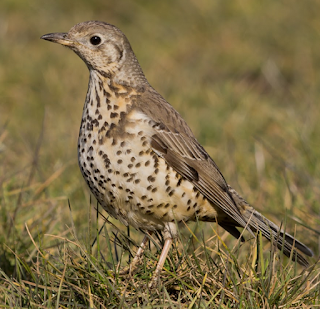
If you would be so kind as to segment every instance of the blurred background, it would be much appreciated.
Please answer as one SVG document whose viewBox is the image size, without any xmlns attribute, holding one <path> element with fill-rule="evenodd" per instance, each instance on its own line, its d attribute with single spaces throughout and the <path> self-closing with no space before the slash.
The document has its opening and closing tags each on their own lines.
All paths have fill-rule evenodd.
<svg viewBox="0 0 320 309">
<path fill-rule="evenodd" d="M 6 245 L 27 250 L 31 242 L 27 235 L 25 224 L 35 236 L 44 233 L 63 235 L 68 231 L 70 224 L 68 200 L 72 209 L 72 216 L 80 235 L 87 229 L 90 212 L 96 203 L 90 195 L 77 165 L 77 138 L 88 81 L 88 71 L 85 65 L 75 54 L 63 47 L 39 39 L 41 35 L 52 32 L 67 32 L 74 24 L 88 20 L 101 20 L 116 25 L 126 34 L 151 85 L 171 103 L 188 122 L 198 139 L 217 163 L 229 183 L 243 194 L 245 198 L 261 212 L 279 224 L 287 216 L 286 226 L 318 254 L 320 213 L 320 113 L 319 109 L 320 87 L 320 2 L 295 0 L 273 1 L 240 0 L 232 1 L 184 0 L 169 1 L 123 0 L 68 1 L 28 0 L 1 0 L 0 9 L 0 232 L 1 252 L 8 252 Z"/>
</svg>

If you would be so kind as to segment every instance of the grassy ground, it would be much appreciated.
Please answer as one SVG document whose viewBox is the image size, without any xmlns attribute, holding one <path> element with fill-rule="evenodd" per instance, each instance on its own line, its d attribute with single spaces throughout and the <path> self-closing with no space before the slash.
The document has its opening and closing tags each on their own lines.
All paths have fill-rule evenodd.
<svg viewBox="0 0 320 309">
<path fill-rule="evenodd" d="M 0 4 L 0 298 L 0 308 L 132 308 L 219 308 L 307 308 L 320 305 L 319 267 L 316 263 L 319 252 L 320 196 L 320 107 L 320 21 L 318 15 L 320 5 L 318 1 L 262 1 L 246 0 L 228 1 L 180 0 L 148 1 L 112 0 L 78 1 L 2 0 Z M 192 224 L 183 230 L 162 274 L 162 281 L 156 290 L 146 288 L 158 256 L 158 242 L 152 243 L 136 276 L 122 277 L 118 275 L 119 267 L 127 264 L 129 255 L 134 253 L 143 236 L 132 230 L 128 239 L 126 229 L 114 220 L 106 220 L 95 211 L 96 202 L 91 198 L 78 169 L 76 158 L 77 135 L 88 79 L 87 67 L 71 51 L 38 39 L 44 33 L 68 31 L 75 23 L 91 19 L 103 20 L 117 25 L 128 37 L 149 81 L 183 116 L 221 169 L 229 183 L 242 193 L 247 200 L 273 221 L 285 224 L 287 231 L 294 233 L 316 252 L 309 269 L 302 269 L 276 252 L 263 239 L 259 243 L 258 264 L 256 268 L 256 243 L 253 239 L 241 245 L 213 224 Z"/>
</svg>

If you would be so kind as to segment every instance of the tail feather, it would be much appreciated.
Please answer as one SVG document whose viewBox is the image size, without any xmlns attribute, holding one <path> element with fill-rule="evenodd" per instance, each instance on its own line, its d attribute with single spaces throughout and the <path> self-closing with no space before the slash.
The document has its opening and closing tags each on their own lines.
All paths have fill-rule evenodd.
<svg viewBox="0 0 320 309">
<path fill-rule="evenodd" d="M 307 260 L 295 249 L 297 249 L 308 256 L 313 256 L 313 251 L 301 242 L 297 240 L 291 235 L 283 231 L 275 224 L 271 221 L 266 218 L 254 209 L 250 207 L 243 213 L 243 217 L 248 221 L 250 226 L 252 230 L 261 232 L 263 236 L 267 238 L 271 242 L 278 247 L 278 249 L 282 250 L 285 255 L 289 257 L 292 256 L 293 260 L 304 266 L 308 266 L 309 264 Z"/>
<path fill-rule="evenodd" d="M 312 250 L 305 245 L 301 242 L 297 240 L 291 235 L 283 231 L 275 224 L 271 221 L 266 218 L 250 206 L 232 187 L 228 186 L 228 191 L 230 195 L 241 212 L 242 216 L 247 223 L 250 230 L 255 231 L 255 232 L 260 231 L 262 235 L 279 248 L 286 256 L 291 257 L 295 261 L 304 266 L 308 266 L 309 264 L 307 260 L 295 249 L 297 249 L 306 255 L 311 257 L 313 254 Z M 233 231 L 232 236 L 237 234 Z"/>
</svg>

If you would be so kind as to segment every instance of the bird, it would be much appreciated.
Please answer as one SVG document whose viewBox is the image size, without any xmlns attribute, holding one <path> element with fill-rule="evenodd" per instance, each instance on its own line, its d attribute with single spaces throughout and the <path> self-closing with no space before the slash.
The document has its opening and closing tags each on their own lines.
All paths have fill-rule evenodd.
<svg viewBox="0 0 320 309">
<path fill-rule="evenodd" d="M 75 25 L 66 33 L 51 33 L 43 35 L 42 39 L 63 45 L 76 53 L 84 62 L 89 70 L 89 83 L 83 111 L 78 141 L 78 161 L 81 172 L 92 193 L 107 213 L 127 226 L 131 226 L 144 232 L 145 236 L 131 264 L 133 268 L 138 264 L 151 234 L 159 232 L 163 237 L 164 244 L 151 281 L 151 285 L 158 280 L 173 241 L 177 236 L 179 226 L 190 221 L 215 222 L 236 238 L 245 241 L 238 228 L 243 228 L 256 237 L 259 232 L 286 255 L 306 267 L 310 264 L 303 255 L 313 257 L 313 251 L 258 212 L 235 190 L 226 181 L 217 165 L 198 141 L 187 123 L 180 115 L 148 82 L 125 34 L 115 26 L 102 21 L 87 21 Z"/>
</svg>

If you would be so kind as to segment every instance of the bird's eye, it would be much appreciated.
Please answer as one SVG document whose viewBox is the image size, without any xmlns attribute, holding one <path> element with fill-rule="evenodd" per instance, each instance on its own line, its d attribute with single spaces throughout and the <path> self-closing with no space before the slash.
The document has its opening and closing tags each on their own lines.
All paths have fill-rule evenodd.
<svg viewBox="0 0 320 309">
<path fill-rule="evenodd" d="M 100 37 L 95 35 L 96 36 L 92 36 L 90 39 L 91 44 L 93 45 L 97 45 L 101 43 L 101 39 Z"/>
</svg>

